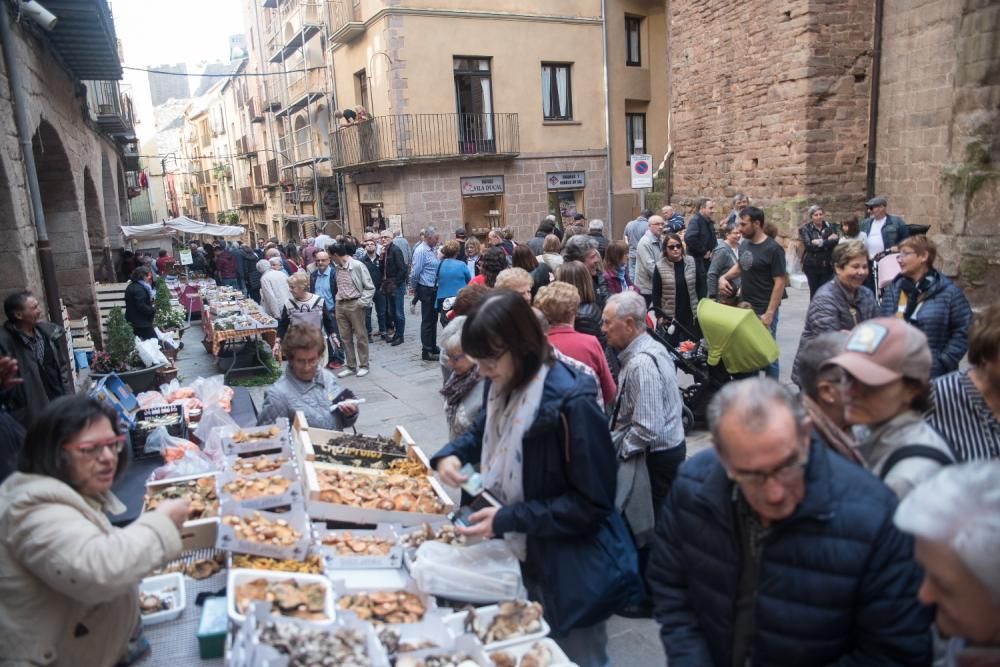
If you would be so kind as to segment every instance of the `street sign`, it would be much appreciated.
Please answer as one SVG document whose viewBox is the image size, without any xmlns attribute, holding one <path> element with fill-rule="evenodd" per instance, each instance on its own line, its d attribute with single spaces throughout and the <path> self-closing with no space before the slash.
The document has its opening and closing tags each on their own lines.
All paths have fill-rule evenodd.
<svg viewBox="0 0 1000 667">
<path fill-rule="evenodd" d="M 653 183 L 652 156 L 648 154 L 636 154 L 630 156 L 631 187 L 634 189 L 653 188 Z"/>
</svg>

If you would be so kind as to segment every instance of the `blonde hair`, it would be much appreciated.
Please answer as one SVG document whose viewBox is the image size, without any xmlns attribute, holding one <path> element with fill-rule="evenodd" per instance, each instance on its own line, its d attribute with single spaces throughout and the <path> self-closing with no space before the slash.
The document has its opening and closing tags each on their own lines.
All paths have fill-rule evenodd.
<svg viewBox="0 0 1000 667">
<path fill-rule="evenodd" d="M 566 282 L 554 281 L 539 289 L 533 304 L 542 312 L 550 325 L 568 324 L 574 320 L 580 303 L 580 296 L 576 287 Z"/>
<path fill-rule="evenodd" d="M 301 272 L 297 272 L 287 278 L 287 282 L 290 288 L 299 288 L 308 290 L 310 281 L 308 274 Z"/>
<path fill-rule="evenodd" d="M 497 276 L 495 284 L 495 288 L 500 288 L 513 289 L 513 285 L 525 282 L 533 286 L 533 280 L 531 276 L 525 269 L 514 267 L 501 271 Z"/>
</svg>

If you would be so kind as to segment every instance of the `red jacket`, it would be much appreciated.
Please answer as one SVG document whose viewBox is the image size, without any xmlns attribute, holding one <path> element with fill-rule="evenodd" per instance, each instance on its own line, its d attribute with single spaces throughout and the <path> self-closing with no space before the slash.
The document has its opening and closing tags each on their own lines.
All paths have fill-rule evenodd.
<svg viewBox="0 0 1000 667">
<path fill-rule="evenodd" d="M 585 364 L 594 370 L 598 378 L 605 403 L 610 403 L 614 401 L 616 394 L 616 386 L 600 344 L 595 336 L 578 332 L 568 325 L 557 325 L 550 328 L 547 335 L 549 342 L 562 353 Z"/>
<path fill-rule="evenodd" d="M 216 269 L 220 279 L 226 280 L 229 279 L 236 279 L 238 276 L 236 265 L 236 260 L 232 253 L 227 250 L 223 250 L 215 254 L 215 261 Z"/>
</svg>

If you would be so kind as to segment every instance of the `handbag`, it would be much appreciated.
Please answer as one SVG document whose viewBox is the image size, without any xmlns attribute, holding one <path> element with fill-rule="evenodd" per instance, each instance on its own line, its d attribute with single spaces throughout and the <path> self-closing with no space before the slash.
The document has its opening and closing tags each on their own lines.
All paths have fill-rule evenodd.
<svg viewBox="0 0 1000 667">
<path fill-rule="evenodd" d="M 605 620 L 624 607 L 641 603 L 645 595 L 639 569 L 637 552 L 623 520 L 617 511 L 612 511 L 592 534 L 576 537 L 563 537 L 546 540 L 545 556 L 540 563 L 538 597 L 554 636 L 564 636 L 573 629 L 588 627 Z M 565 415 L 561 414 L 564 432 L 565 462 L 570 461 L 569 440 L 569 428 Z"/>
</svg>

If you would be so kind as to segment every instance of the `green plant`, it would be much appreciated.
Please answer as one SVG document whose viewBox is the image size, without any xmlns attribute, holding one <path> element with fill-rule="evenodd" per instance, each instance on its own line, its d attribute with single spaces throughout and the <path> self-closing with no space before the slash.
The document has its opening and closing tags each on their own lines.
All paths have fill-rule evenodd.
<svg viewBox="0 0 1000 667">
<path fill-rule="evenodd" d="M 236 210 L 226 213 L 226 221 L 230 224 L 235 224 L 239 223 L 239 214 Z"/>
<path fill-rule="evenodd" d="M 170 302 L 170 295 L 164 280 L 160 278 L 157 282 L 154 299 L 154 326 L 162 330 L 175 329 L 180 329 L 183 325 L 185 321 L 184 315 L 172 306 Z"/>
<path fill-rule="evenodd" d="M 109 359 L 111 367 L 117 370 L 126 370 L 132 361 L 135 353 L 135 335 L 131 326 L 126 320 L 123 312 L 120 306 L 114 306 L 108 315 L 107 328 L 107 338 L 105 346 Z"/>
</svg>

